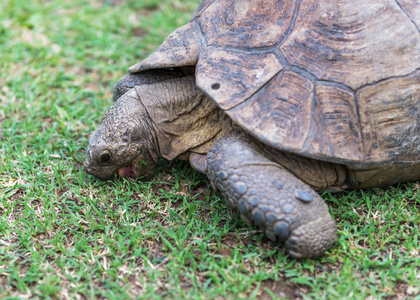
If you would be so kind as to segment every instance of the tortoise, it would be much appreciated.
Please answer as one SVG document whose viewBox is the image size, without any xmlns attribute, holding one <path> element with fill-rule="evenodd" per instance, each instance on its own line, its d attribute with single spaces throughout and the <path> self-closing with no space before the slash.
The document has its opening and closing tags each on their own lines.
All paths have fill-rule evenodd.
<svg viewBox="0 0 420 300">
<path fill-rule="evenodd" d="M 90 135 L 84 165 L 85 171 L 101 179 L 111 179 L 114 173 L 150 181 L 158 158 L 188 160 L 193 168 L 207 175 L 213 187 L 222 194 L 230 207 L 236 209 L 247 223 L 260 228 L 269 239 L 283 244 L 290 255 L 297 257 L 318 257 L 332 246 L 336 238 L 336 224 L 319 192 L 324 191 L 338 192 L 348 189 L 364 189 L 420 179 L 420 2 L 412 0 L 346 0 L 338 2 L 331 0 L 241 0 L 203 0 L 188 23 L 171 34 L 150 56 L 129 68 L 129 73 L 114 86 L 114 102 L 97 129 Z"/>
</svg>

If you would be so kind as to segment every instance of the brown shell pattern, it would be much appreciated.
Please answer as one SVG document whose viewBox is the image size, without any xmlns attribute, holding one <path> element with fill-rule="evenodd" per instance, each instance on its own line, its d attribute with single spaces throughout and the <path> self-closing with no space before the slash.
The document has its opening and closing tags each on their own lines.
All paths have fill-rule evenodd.
<svg viewBox="0 0 420 300">
<path fill-rule="evenodd" d="M 287 1 L 259 0 L 205 0 L 195 13 L 191 22 L 177 30 L 149 57 L 131 68 L 131 72 L 154 68 L 191 65 L 196 65 L 196 84 L 217 103 L 237 124 L 260 140 L 279 149 L 329 161 L 367 166 L 386 161 L 398 164 L 412 164 L 419 161 L 420 150 L 420 0 L 291 0 Z"/>
</svg>

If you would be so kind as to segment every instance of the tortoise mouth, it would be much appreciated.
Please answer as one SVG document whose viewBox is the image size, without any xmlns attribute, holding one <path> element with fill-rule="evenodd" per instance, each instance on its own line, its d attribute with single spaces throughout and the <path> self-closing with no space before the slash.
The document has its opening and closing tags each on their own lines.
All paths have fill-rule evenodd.
<svg viewBox="0 0 420 300">
<path fill-rule="evenodd" d="M 117 172 L 119 176 L 126 178 L 129 177 L 133 178 L 137 178 L 138 176 L 138 174 L 136 169 L 131 163 L 130 165 L 120 168 L 119 168 Z"/>
<path fill-rule="evenodd" d="M 155 167 L 155 163 L 150 159 L 144 159 L 142 155 L 140 155 L 129 163 L 129 164 L 121 167 L 113 171 L 123 178 L 130 178 L 139 179 L 142 181 L 148 181 L 152 179 L 154 175 Z"/>
</svg>

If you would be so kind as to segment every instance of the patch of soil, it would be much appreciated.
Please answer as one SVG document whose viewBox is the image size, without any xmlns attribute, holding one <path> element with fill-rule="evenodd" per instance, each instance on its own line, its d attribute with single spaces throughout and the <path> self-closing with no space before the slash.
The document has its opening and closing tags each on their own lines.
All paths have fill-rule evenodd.
<svg viewBox="0 0 420 300">
<path fill-rule="evenodd" d="M 258 296 L 258 300 L 271 300 L 272 298 L 271 294 L 267 290 L 271 291 L 271 292 L 276 298 L 287 299 L 303 299 L 302 293 L 307 293 L 307 290 L 300 287 L 297 284 L 285 281 L 275 281 L 270 279 L 262 282 L 260 287 L 260 291 L 262 291 L 262 294 Z"/>
<path fill-rule="evenodd" d="M 142 37 L 147 33 L 147 31 L 140 27 L 136 27 L 138 28 L 134 28 L 131 32 L 133 36 Z"/>
<path fill-rule="evenodd" d="M 417 299 L 416 297 L 420 296 L 419 289 L 419 288 L 414 287 L 410 287 L 407 283 L 403 282 L 397 282 L 392 292 L 393 294 L 390 296 L 385 297 L 384 299 L 390 300 L 397 299 Z"/>
</svg>

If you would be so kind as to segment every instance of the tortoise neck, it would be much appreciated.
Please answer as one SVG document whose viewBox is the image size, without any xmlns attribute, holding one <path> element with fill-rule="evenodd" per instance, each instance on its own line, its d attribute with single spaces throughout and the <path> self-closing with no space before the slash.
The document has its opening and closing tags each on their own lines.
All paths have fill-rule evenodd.
<svg viewBox="0 0 420 300">
<path fill-rule="evenodd" d="M 136 87 L 137 92 L 150 117 L 151 121 L 156 137 L 160 156 L 166 159 L 171 160 L 185 153 L 194 149 L 199 149 L 202 153 L 206 152 L 212 143 L 212 141 L 222 129 L 222 124 L 221 119 L 225 117 L 222 112 L 217 108 L 213 101 L 206 96 L 196 87 L 193 75 L 153 84 Z"/>
</svg>

